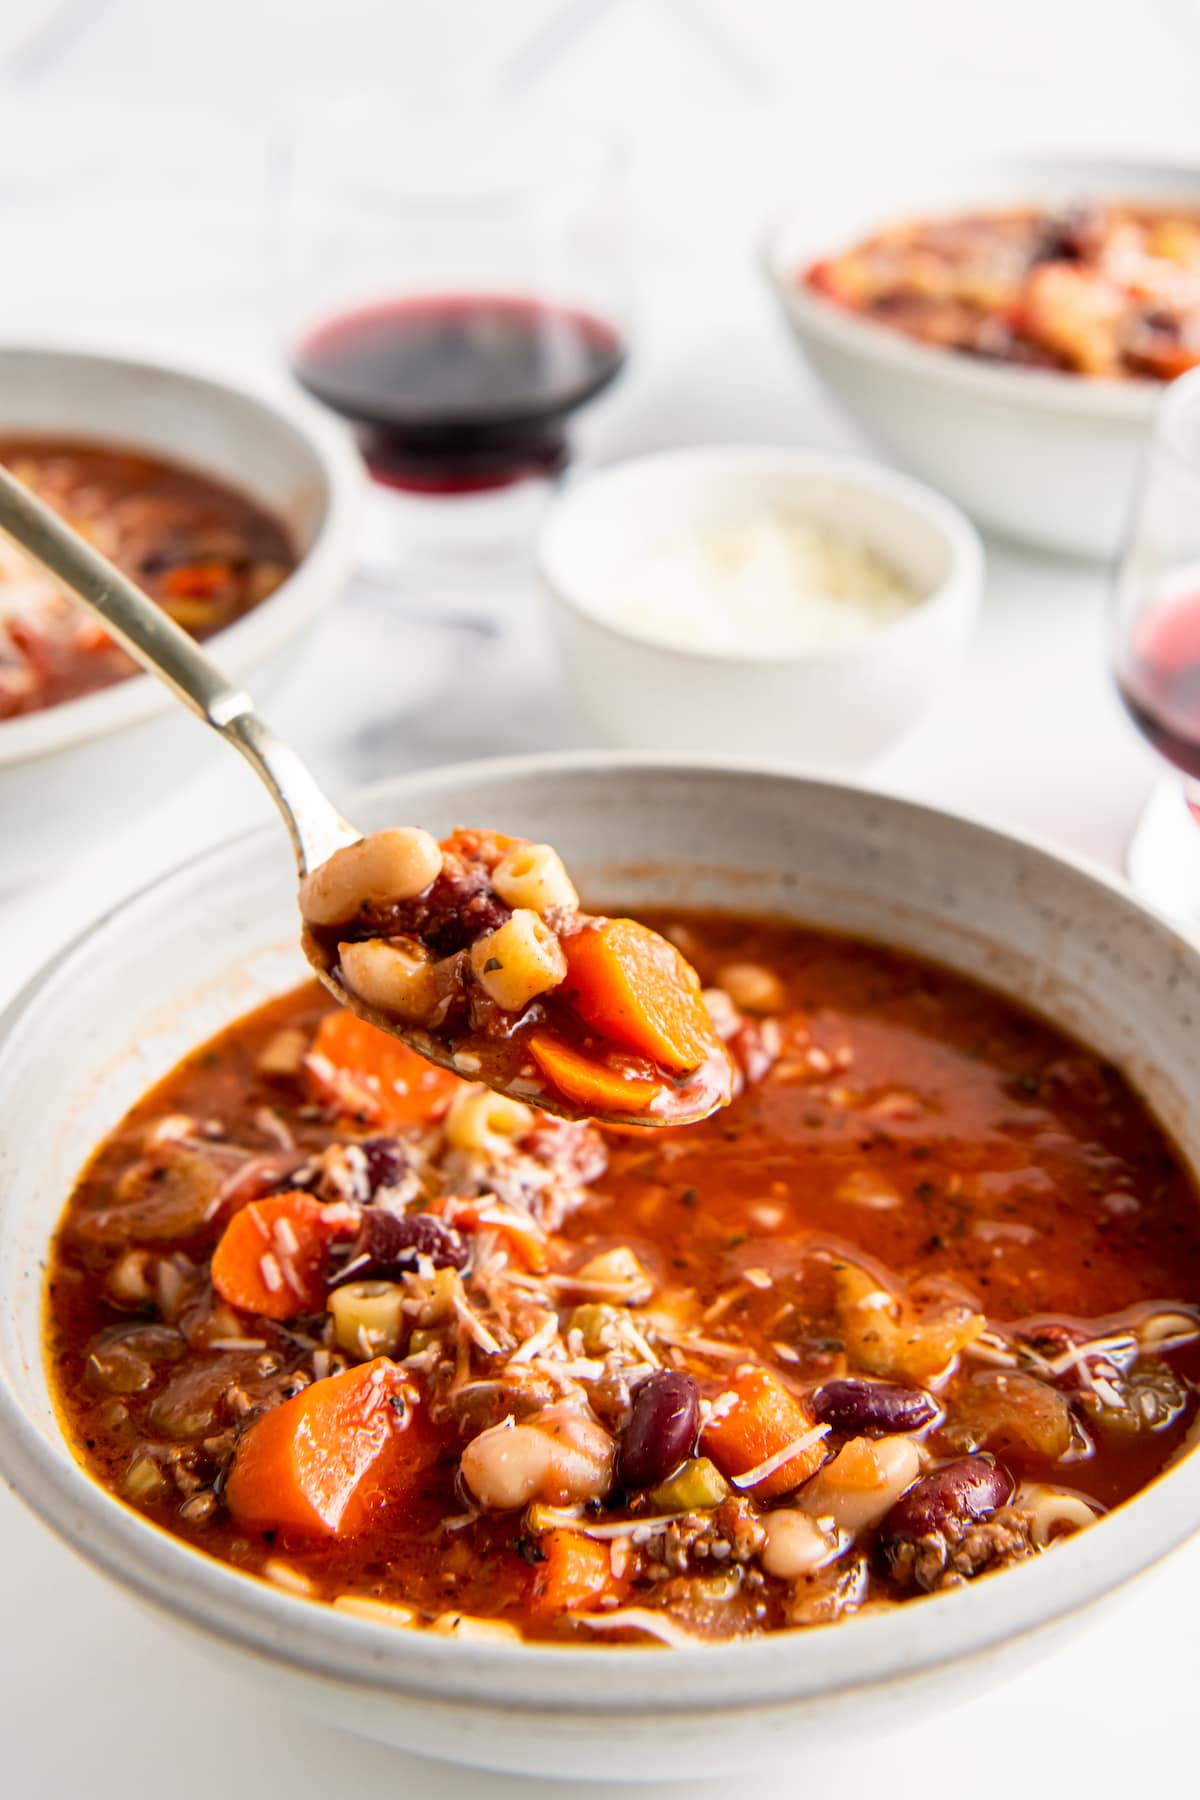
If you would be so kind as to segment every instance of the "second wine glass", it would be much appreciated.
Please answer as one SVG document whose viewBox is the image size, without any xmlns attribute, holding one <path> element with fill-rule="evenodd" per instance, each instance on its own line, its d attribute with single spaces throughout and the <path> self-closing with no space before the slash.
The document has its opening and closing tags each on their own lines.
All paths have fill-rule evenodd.
<svg viewBox="0 0 1200 1800">
<path fill-rule="evenodd" d="M 604 140 L 501 108 L 436 119 L 400 118 L 393 109 L 334 108 L 312 116 L 292 142 L 281 209 L 281 301 L 289 361 L 302 385 L 352 423 L 375 482 L 411 521 L 414 501 L 436 533 L 458 539 L 464 521 L 462 502 L 556 477 L 568 459 L 567 420 L 612 381 L 624 363 L 627 343 L 628 263 L 620 159 Z"/>
<path fill-rule="evenodd" d="M 1127 711 L 1151 745 L 1178 773 L 1155 790 L 1130 845 L 1127 870 L 1134 887 L 1156 906 L 1194 929 L 1200 929 L 1200 370 L 1176 380 L 1163 396 L 1146 456 L 1141 485 L 1115 582 L 1113 659 L 1118 688 Z"/>
</svg>

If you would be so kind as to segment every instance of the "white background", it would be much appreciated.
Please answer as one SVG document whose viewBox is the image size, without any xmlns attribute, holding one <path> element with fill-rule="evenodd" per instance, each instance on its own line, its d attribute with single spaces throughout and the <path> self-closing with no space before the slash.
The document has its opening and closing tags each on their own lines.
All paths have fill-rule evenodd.
<svg viewBox="0 0 1200 1800">
<path fill-rule="evenodd" d="M 638 310 L 630 373 L 584 422 L 579 447 L 588 459 L 692 440 L 856 444 L 807 378 L 761 288 L 753 258 L 761 223 L 794 187 L 837 185 L 839 167 L 931 148 L 950 159 L 969 146 L 1150 146 L 1200 155 L 1200 11 L 1187 0 L 1009 0 L 1001 7 L 912 0 L 380 0 L 0 0 L 0 333 L 177 352 L 268 382 L 280 380 L 265 269 L 261 180 L 272 135 L 308 98 L 370 90 L 471 104 L 496 90 L 527 96 L 620 130 L 633 154 Z M 140 1617 L 0 1492 L 0 1791 L 37 1800 L 83 1792 L 102 1800 L 140 1791 L 203 1800 L 224 1789 L 296 1796 L 517 1796 L 530 1782 L 451 1770 L 348 1739 L 288 1712 Z M 1110 693 L 1104 662 L 1105 573 L 990 545 L 985 612 L 962 680 L 874 774 L 880 783 L 1043 836 L 1116 867 L 1156 770 Z M 1191 1721 L 1200 1547 L 1141 1586 L 1115 1617 L 989 1698 L 879 1746 L 864 1740 L 739 1785 L 911 1797 L 948 1783 L 1042 1795 L 1080 1785 L 1099 1800 L 1154 1786 L 1195 1793 Z M 593 741 L 553 686 L 532 582 L 520 566 L 390 596 L 354 589 L 319 633 L 272 716 L 341 788 L 424 762 Z M 40 890 L 0 903 L 0 1000 L 94 911 L 202 841 L 267 814 L 243 769 L 213 756 L 197 731 L 197 776 L 168 807 L 139 811 Z M 489 617 L 492 636 L 456 631 L 452 614 Z M 657 1789 L 698 1800 L 705 1787 Z M 581 1787 L 541 1783 L 547 1797 Z"/>
</svg>

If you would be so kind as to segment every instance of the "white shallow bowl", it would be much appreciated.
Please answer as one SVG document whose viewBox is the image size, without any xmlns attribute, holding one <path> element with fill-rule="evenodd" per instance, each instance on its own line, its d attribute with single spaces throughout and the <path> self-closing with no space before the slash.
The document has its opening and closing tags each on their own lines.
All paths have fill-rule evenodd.
<svg viewBox="0 0 1200 1800">
<path fill-rule="evenodd" d="M 881 754 L 916 721 L 961 659 L 979 605 L 983 565 L 978 537 L 960 513 L 926 488 L 866 460 L 794 449 L 730 447 L 672 451 L 636 458 L 578 480 L 550 509 L 538 545 L 538 566 L 549 597 L 552 630 L 566 676 L 583 710 L 609 739 L 621 747 L 758 757 L 830 772 L 857 771 Z M 804 652 L 727 654 L 651 641 L 606 616 L 605 594 L 646 558 L 701 533 L 759 517 L 776 509 L 860 539 L 908 577 L 921 599 L 907 614 L 880 626 L 860 643 Z"/>
<path fill-rule="evenodd" d="M 930 347 L 841 308 L 796 281 L 815 259 L 836 254 L 885 224 L 968 208 L 1112 199 L 1200 206 L 1200 167 L 1139 160 L 1048 156 L 997 161 L 945 158 L 939 167 L 880 169 L 870 181 L 797 200 L 769 233 L 764 257 L 770 282 L 811 365 L 860 426 L 908 468 L 956 499 L 985 527 L 1043 548 L 1099 560 L 1116 554 L 1129 516 L 1139 465 L 1161 389 L 1156 382 L 1094 380 L 1063 373 L 1020 369 Z"/>
<path fill-rule="evenodd" d="M 205 645 L 228 675 L 254 679 L 257 698 L 270 691 L 318 610 L 335 598 L 352 570 L 363 473 L 345 433 L 300 399 L 261 397 L 184 368 L 83 352 L 0 346 L 0 436 L 16 433 L 86 439 L 144 450 L 206 473 L 263 505 L 287 526 L 300 559 L 295 570 L 269 599 Z M 0 888 L 27 878 L 70 854 L 137 803 L 146 806 L 165 794 L 206 752 L 215 749 L 155 679 L 137 676 L 91 695 L 0 723 Z"/>
<path fill-rule="evenodd" d="M 826 1627 L 703 1651 L 461 1643 L 352 1618 L 245 1576 L 163 1533 L 96 1486 L 68 1454 L 48 1396 L 39 1328 L 47 1241 L 84 1156 L 144 1089 L 204 1037 L 299 976 L 293 874 L 278 830 L 225 846 L 166 878 L 103 920 L 27 988 L 0 1024 L 0 1471 L 37 1514 L 83 1556 L 211 1653 L 352 1731 L 471 1765 L 581 1778 L 710 1775 L 919 1720 L 993 1685 L 1086 1624 L 1091 1610 L 1193 1533 L 1200 1513 L 1200 1459 L 1193 1450 L 1135 1500 L 1041 1557 L 959 1590 Z M 866 934 L 935 958 L 1028 1002 L 1128 1071 L 1196 1170 L 1200 1159 L 1200 955 L 1117 887 L 1059 858 L 964 820 L 848 786 L 738 768 L 585 754 L 571 759 L 528 759 L 417 775 L 376 790 L 351 812 L 366 827 L 417 818 L 436 831 L 475 820 L 557 843 L 597 904 L 672 903 L 761 909 Z"/>
</svg>

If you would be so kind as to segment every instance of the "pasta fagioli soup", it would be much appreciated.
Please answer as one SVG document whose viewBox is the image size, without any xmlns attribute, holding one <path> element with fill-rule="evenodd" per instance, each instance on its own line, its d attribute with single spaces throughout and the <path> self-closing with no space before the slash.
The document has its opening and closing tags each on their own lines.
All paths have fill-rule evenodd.
<svg viewBox="0 0 1200 1800">
<path fill-rule="evenodd" d="M 709 1013 L 738 1070 L 733 1103 L 699 1124 L 654 1131 L 565 1121 L 431 1066 L 335 1006 L 315 983 L 278 999 L 197 1049 L 100 1145 L 69 1200 L 54 1243 L 47 1288 L 47 1358 L 71 1446 L 95 1478 L 158 1525 L 253 1576 L 347 1611 L 451 1635 L 674 1646 L 807 1627 L 974 1581 L 1044 1554 L 1136 1493 L 1182 1449 L 1195 1417 L 1200 1369 L 1200 1216 L 1191 1179 L 1145 1106 L 1115 1069 L 999 996 L 909 955 L 777 921 L 675 913 L 649 918 L 700 972 Z"/>
</svg>

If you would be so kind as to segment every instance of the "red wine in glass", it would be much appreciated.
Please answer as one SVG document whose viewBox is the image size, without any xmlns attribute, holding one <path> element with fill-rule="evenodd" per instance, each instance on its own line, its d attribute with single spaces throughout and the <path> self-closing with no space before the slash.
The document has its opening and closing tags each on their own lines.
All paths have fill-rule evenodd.
<svg viewBox="0 0 1200 1800">
<path fill-rule="evenodd" d="M 1117 670 L 1118 689 L 1130 715 L 1153 747 L 1186 775 L 1200 782 L 1200 588 L 1153 605 L 1137 622 Z"/>
<path fill-rule="evenodd" d="M 292 351 L 292 365 L 299 380 L 316 398 L 355 424 L 371 474 L 387 485 L 429 494 L 465 494 L 504 486 L 530 475 L 552 475 L 566 463 L 566 419 L 613 380 L 626 359 L 622 335 L 604 320 L 586 312 L 519 295 L 474 293 L 401 297 L 342 313 L 311 327 Z"/>
</svg>

